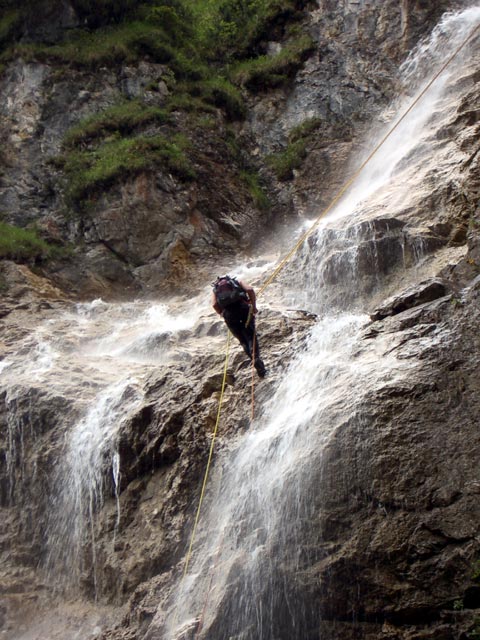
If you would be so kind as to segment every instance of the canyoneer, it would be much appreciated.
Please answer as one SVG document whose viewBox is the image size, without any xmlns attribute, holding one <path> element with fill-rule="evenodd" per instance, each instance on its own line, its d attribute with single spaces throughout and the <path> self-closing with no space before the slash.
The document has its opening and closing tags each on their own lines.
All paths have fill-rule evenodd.
<svg viewBox="0 0 480 640">
<path fill-rule="evenodd" d="M 257 312 L 255 291 L 249 284 L 228 275 L 224 275 L 217 278 L 213 284 L 212 301 L 213 307 L 218 314 L 222 316 L 232 334 L 238 339 L 249 359 L 251 359 L 259 376 L 264 377 L 267 371 L 260 356 L 260 349 L 255 327 L 255 316 Z"/>
</svg>

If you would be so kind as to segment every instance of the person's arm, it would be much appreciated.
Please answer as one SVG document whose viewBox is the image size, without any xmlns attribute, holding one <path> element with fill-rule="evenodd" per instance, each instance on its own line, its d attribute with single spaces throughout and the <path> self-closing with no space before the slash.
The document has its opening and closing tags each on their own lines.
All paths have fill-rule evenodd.
<svg viewBox="0 0 480 640">
<path fill-rule="evenodd" d="M 223 311 L 218 303 L 214 292 L 212 292 L 212 305 L 217 314 L 222 315 L 223 313 Z"/>
<path fill-rule="evenodd" d="M 246 293 L 248 297 L 250 303 L 252 307 L 252 311 L 254 315 L 258 312 L 256 305 L 256 295 L 254 290 L 251 286 L 244 282 L 239 280 L 240 281 L 238 281 L 240 285 Z"/>
</svg>

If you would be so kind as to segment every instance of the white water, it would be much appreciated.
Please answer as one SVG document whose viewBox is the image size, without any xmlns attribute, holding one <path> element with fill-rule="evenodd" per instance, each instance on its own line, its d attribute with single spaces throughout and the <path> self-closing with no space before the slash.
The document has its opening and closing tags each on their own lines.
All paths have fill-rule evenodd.
<svg viewBox="0 0 480 640">
<path fill-rule="evenodd" d="M 121 524 L 120 493 L 122 466 L 118 445 L 118 440 L 122 430 L 141 405 L 143 394 L 143 381 L 159 366 L 168 366 L 172 356 L 172 346 L 177 347 L 183 331 L 190 329 L 201 312 L 207 310 L 208 300 L 206 296 L 187 312 L 178 311 L 178 305 L 138 303 L 108 304 L 100 300 L 78 305 L 73 311 L 67 311 L 40 326 L 25 338 L 17 353 L 1 363 L 2 386 L 6 391 L 7 421 L 8 429 L 6 463 L 9 480 L 8 499 L 11 504 L 22 504 L 24 497 L 28 500 L 28 482 L 36 483 L 35 469 L 26 468 L 25 437 L 34 442 L 41 439 L 38 402 L 43 404 L 42 413 L 49 412 L 48 403 L 52 402 L 51 414 L 45 421 L 64 439 L 51 457 L 55 470 L 46 507 L 48 514 L 46 534 L 48 545 L 47 569 L 51 583 L 60 589 L 75 588 L 88 576 L 92 577 L 91 592 L 97 593 L 95 513 L 100 509 L 106 498 L 114 497 L 116 501 L 116 516 L 111 528 L 112 542 Z"/>
<path fill-rule="evenodd" d="M 109 386 L 99 394 L 85 416 L 80 419 L 69 433 L 64 457 L 58 468 L 55 484 L 54 498 L 51 505 L 49 526 L 47 532 L 49 551 L 48 564 L 54 583 L 65 585 L 78 584 L 85 566 L 92 566 L 94 594 L 97 594 L 96 555 L 95 531 L 93 526 L 95 514 L 104 503 L 105 495 L 115 494 L 117 502 L 117 514 L 112 533 L 114 537 L 121 519 L 118 497 L 121 472 L 118 445 L 118 437 L 122 427 L 141 405 L 142 395 L 138 380 L 126 378 Z M 85 558 L 82 553 L 85 543 L 90 549 L 90 557 Z M 109 484 L 104 472 L 110 468 Z"/>
<path fill-rule="evenodd" d="M 331 438 L 355 413 L 364 396 L 377 385 L 408 375 L 412 363 L 398 362 L 392 355 L 377 362 L 374 355 L 360 351 L 358 333 L 367 316 L 349 311 L 344 303 L 341 313 L 323 317 L 313 330 L 306 347 L 291 364 L 283 380 L 232 458 L 221 460 L 212 479 L 209 514 L 205 513 L 196 543 L 194 558 L 187 579 L 178 591 L 169 616 L 167 640 L 179 636 L 179 630 L 204 612 L 201 637 L 218 639 L 245 631 L 245 638 L 270 640 L 276 635 L 300 640 L 311 615 L 305 608 L 297 585 L 285 581 L 287 575 L 300 573 L 317 559 L 315 550 L 304 550 L 304 536 L 316 523 L 322 472 L 322 453 Z M 47 387 L 52 395 L 66 395 L 78 416 L 70 425 L 59 415 L 56 430 L 67 433 L 58 470 L 49 525 L 50 548 L 49 566 L 57 578 L 67 573 L 75 583 L 90 566 L 95 583 L 95 531 L 91 526 L 94 514 L 108 495 L 115 499 L 117 507 L 111 530 L 112 541 L 123 521 L 118 494 L 123 470 L 117 442 L 123 425 L 140 405 L 145 377 L 154 367 L 171 363 L 172 347 L 180 345 L 182 332 L 192 329 L 199 314 L 209 313 L 208 284 L 196 300 L 177 305 L 134 303 L 114 306 L 97 300 L 42 326 L 24 341 L 23 352 L 30 355 L 1 361 L 2 386 L 7 388 L 9 412 L 9 448 L 6 462 L 11 476 L 10 500 L 21 500 L 15 491 L 14 470 L 22 465 L 23 431 L 32 427 L 17 405 L 21 387 Z M 320 269 L 331 238 L 350 249 L 351 274 L 355 274 L 359 233 L 341 227 L 353 218 L 375 208 L 388 209 L 404 202 L 413 186 L 405 177 L 413 152 L 428 162 L 431 136 L 436 126 L 432 112 L 440 108 L 458 67 L 454 67 L 433 88 L 392 137 L 346 197 L 321 226 L 316 241 L 307 249 L 309 269 Z M 406 88 L 414 94 L 439 62 L 447 42 L 450 51 L 480 19 L 480 8 L 445 18 L 429 43 L 412 56 L 405 66 Z M 317 283 L 300 260 L 296 265 L 296 288 L 288 302 L 319 310 L 324 308 Z M 230 271 L 248 281 L 272 269 L 271 263 L 258 266 L 239 265 Z M 393 108 L 401 114 L 415 95 L 408 96 Z M 157 624 L 165 627 L 164 612 L 159 612 Z"/>
<path fill-rule="evenodd" d="M 159 610 L 147 638 L 189 639 L 193 638 L 259 640 L 278 638 L 304 640 L 318 622 L 319 611 L 306 610 L 301 575 L 319 560 L 318 550 L 311 546 L 312 535 L 321 535 L 321 512 L 322 453 L 333 435 L 351 421 L 354 425 L 362 402 L 372 389 L 407 377 L 415 362 L 398 361 L 390 354 L 377 361 L 375 352 L 362 349 L 359 332 L 367 317 L 349 313 L 347 299 L 336 316 L 325 316 L 315 327 L 304 351 L 296 356 L 271 400 L 265 405 L 253 428 L 242 440 L 235 455 L 219 462 L 211 486 L 209 504 L 195 542 L 194 556 L 185 580 L 180 580 L 170 612 Z M 402 180 L 402 173 L 415 162 L 430 163 L 429 146 L 436 129 L 435 112 L 444 108 L 448 90 L 469 54 L 467 50 L 423 98 L 378 153 L 352 189 L 323 223 L 307 249 L 309 269 L 321 270 L 328 244 L 324 239 L 325 235 L 350 249 L 351 272 L 355 273 L 356 249 L 354 233 L 342 230 L 342 223 L 370 208 L 396 206 L 406 199 L 412 186 Z M 480 10 L 479 6 L 444 18 L 429 40 L 410 57 L 404 68 L 405 82 L 409 89 L 419 92 L 426 81 L 425 74 L 431 75 L 480 20 Z M 293 266 L 297 287 L 297 300 L 321 310 L 325 308 L 318 296 L 318 283 L 300 264 Z M 389 126 L 402 114 L 413 98 L 409 96 L 395 105 L 397 112 Z M 414 253 L 417 260 L 423 259 L 421 241 Z"/>
</svg>

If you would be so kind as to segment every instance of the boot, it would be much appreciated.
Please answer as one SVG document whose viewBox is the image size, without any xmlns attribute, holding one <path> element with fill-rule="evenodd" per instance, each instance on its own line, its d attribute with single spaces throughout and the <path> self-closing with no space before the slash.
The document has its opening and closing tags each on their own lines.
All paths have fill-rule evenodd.
<svg viewBox="0 0 480 640">
<path fill-rule="evenodd" d="M 266 369 L 264 364 L 262 360 L 258 357 L 255 360 L 254 365 L 257 372 L 260 377 L 263 378 L 266 374 Z"/>
</svg>

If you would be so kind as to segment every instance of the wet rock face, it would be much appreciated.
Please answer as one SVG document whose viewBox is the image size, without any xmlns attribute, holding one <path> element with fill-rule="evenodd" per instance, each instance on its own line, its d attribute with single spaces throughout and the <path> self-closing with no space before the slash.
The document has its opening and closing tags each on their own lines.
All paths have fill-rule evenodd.
<svg viewBox="0 0 480 640">
<path fill-rule="evenodd" d="M 152 335 L 147 351 L 157 350 L 162 362 L 170 349 L 172 362 L 152 367 L 144 382 L 142 400 L 126 417 L 117 416 L 122 421 L 115 441 L 122 468 L 116 489 L 106 449 L 101 490 L 103 498 L 95 497 L 94 556 L 89 532 L 85 530 L 85 541 L 77 547 L 71 546 L 65 558 L 57 522 L 65 506 L 60 488 L 72 478 L 72 470 L 61 476 L 69 441 L 64 438 L 96 403 L 106 381 L 77 361 L 78 344 L 73 336 L 65 335 L 64 361 L 50 371 L 48 385 L 34 367 L 16 384 L 1 391 L 0 456 L 0 505 L 4 526 L 0 540 L 1 574 L 5 594 L 4 625 L 8 634 L 25 629 L 29 622 L 22 612 L 32 613 L 45 605 L 41 584 L 45 581 L 70 588 L 68 576 L 75 576 L 74 588 L 88 598 L 121 605 L 132 599 L 124 625 L 147 630 L 160 601 L 165 601 L 174 585 L 171 567 L 181 560 L 193 517 L 217 413 L 224 358 L 225 328 L 222 319 L 201 316 L 192 330 L 184 330 L 177 335 Z M 21 343 L 26 354 L 33 349 L 35 324 L 41 318 L 44 323 L 56 322 L 61 314 L 69 312 L 72 303 L 51 293 L 47 305 L 48 282 L 28 272 L 28 268 L 9 265 L 10 282 L 17 281 L 4 297 L 1 324 L 0 363 L 6 364 Z M 289 358 L 315 320 L 314 316 L 299 312 L 279 313 L 265 311 L 262 315 L 261 339 L 270 377 L 257 384 L 257 401 L 261 404 L 271 392 Z M 232 345 L 224 402 L 228 408 L 218 433 L 217 451 L 227 448 L 249 427 L 251 370 L 237 343 Z M 130 403 L 133 390 L 127 388 L 121 397 L 125 407 Z M 60 332 L 71 327 L 60 323 Z"/>
<path fill-rule="evenodd" d="M 258 207 L 238 173 L 244 169 L 244 160 L 234 159 L 224 143 L 225 118 L 218 112 L 213 129 L 190 131 L 193 147 L 191 151 L 198 179 L 188 185 L 159 170 L 105 189 L 87 215 L 66 218 L 61 174 L 51 165 L 51 158 L 59 155 L 66 131 L 83 119 L 127 98 L 140 98 L 150 105 L 161 106 L 169 92 L 165 67 L 145 61 L 115 70 L 103 68 L 89 74 L 71 69 L 57 73 L 53 65 L 19 60 L 10 64 L 0 81 L 2 122 L 0 129 L 2 174 L 0 196 L 0 208 L 8 221 L 22 225 L 35 222 L 46 238 L 82 244 L 71 265 L 57 264 L 53 271 L 59 284 L 82 295 L 129 295 L 140 291 L 151 293 L 191 276 L 208 255 L 214 257 L 248 246 L 271 217 Z M 286 98 L 283 91 L 252 98 L 249 118 L 242 128 L 241 140 L 245 152 L 255 154 L 257 166 L 265 154 L 283 148 L 289 131 L 306 119 L 318 116 L 322 123 L 308 148 L 310 159 L 292 187 L 270 190 L 272 213 L 279 222 L 292 215 L 293 205 L 304 214 L 327 202 L 348 157 L 359 121 L 367 119 L 391 94 L 395 67 L 408 50 L 410 41 L 417 39 L 440 14 L 447 2 L 436 3 L 435 7 L 421 3 L 321 3 L 307 14 L 306 28 L 317 44 Z M 25 39 L 53 43 L 66 30 L 79 24 L 81 18 L 75 3 L 46 1 L 41 20 L 28 23 Z M 319 175 L 330 187 L 320 192 L 316 187 Z M 274 178 L 264 173 L 268 183 Z M 180 130 L 188 125 L 178 122 Z M 55 13 L 55 22 L 47 17 Z"/>
<path fill-rule="evenodd" d="M 480 248 L 478 200 L 478 76 L 467 73 L 451 91 L 463 95 L 458 111 L 433 114 L 445 122 L 431 143 L 439 164 L 447 157 L 449 167 L 440 177 L 426 161 L 415 176 L 406 165 L 400 176 L 407 188 L 400 203 L 385 193 L 340 233 L 327 229 L 320 238 L 325 258 L 320 270 L 308 261 L 313 241 L 283 281 L 295 287 L 295 269 L 306 266 L 329 306 L 358 306 L 373 313 L 359 352 L 371 362 L 393 355 L 412 365 L 411 376 L 401 382 L 386 379 L 366 397 L 356 414 L 346 413 L 304 491 L 309 507 L 304 529 L 292 543 L 305 551 L 301 565 L 286 562 L 272 571 L 288 602 L 298 603 L 304 616 L 298 638 L 414 640 L 465 637 L 480 606 L 479 589 L 472 570 L 479 556 L 478 469 Z M 255 209 L 222 142 L 207 135 L 194 141 L 192 158 L 202 179 L 188 185 L 165 173 L 143 173 L 101 195 L 90 216 L 68 223 L 59 214 L 61 202 L 46 156 L 57 153 L 66 130 L 79 119 L 114 103 L 120 95 L 144 97 L 149 80 L 162 83 L 162 70 L 147 63 L 115 73 L 103 71 L 91 78 L 74 71 L 60 80 L 47 65 L 16 62 L 3 79 L 3 158 L 8 160 L 0 200 L 9 220 L 21 223 L 37 220 L 49 237 L 84 238 L 87 248 L 72 267 L 58 266 L 56 281 L 84 295 L 134 294 L 185 281 L 206 267 L 206 262 L 252 241 L 265 222 Z M 218 406 L 224 348 L 222 320 L 208 316 L 177 337 L 153 335 L 147 350 L 160 354 L 166 345 L 174 354 L 173 362 L 148 375 L 143 401 L 119 428 L 118 448 L 122 464 L 117 488 L 105 463 L 104 502 L 95 517 L 96 571 L 90 549 L 84 549 L 81 582 L 82 595 L 125 606 L 103 635 L 104 640 L 163 637 L 152 620 L 170 596 L 181 569 L 197 502 Z M 243 133 L 255 137 L 260 154 L 274 150 L 307 112 L 325 120 L 305 168 L 298 172 L 292 187 L 277 184 L 286 211 L 292 200 L 302 209 L 323 204 L 341 181 L 360 122 L 392 93 L 391 69 L 446 3 L 320 2 L 309 24 L 319 47 L 298 77 L 290 96 L 256 97 Z M 0 395 L 0 516 L 5 527 L 0 536 L 1 580 L 7 598 L 0 608 L 0 621 L 12 635 L 22 624 L 15 616 L 23 607 L 51 606 L 51 593 L 43 594 L 44 576 L 35 569 L 45 564 L 48 497 L 52 495 L 52 469 L 63 453 L 63 435 L 88 408 L 74 394 L 79 379 L 92 396 L 103 384 L 66 360 L 57 375 L 65 380 L 64 394 L 28 381 Z M 28 337 L 39 323 L 48 323 L 72 305 L 59 290 L 27 268 L 5 263 L 0 272 L 0 283 L 7 283 L 0 304 L 0 364 L 20 344 L 28 355 Z M 270 375 L 256 386 L 256 403 L 265 403 L 316 318 L 308 314 L 265 311 L 260 318 L 262 348 Z M 236 437 L 249 429 L 250 371 L 237 344 L 227 374 L 226 411 L 220 432 L 220 454 L 236 446 Z M 287 640 L 289 609 L 277 607 L 275 636 Z M 234 565 L 224 603 L 237 599 Z M 220 613 L 211 627 L 220 639 L 227 623 Z M 257 597 L 267 604 L 271 599 L 268 585 Z M 255 631 L 248 627 L 241 637 L 256 640 Z M 65 340 L 74 353 L 74 335 Z"/>
<path fill-rule="evenodd" d="M 386 301 L 382 307 L 375 310 L 370 316 L 373 321 L 381 320 L 389 316 L 395 315 L 406 310 L 442 297 L 446 294 L 446 288 L 444 283 L 438 279 L 431 279 L 433 280 L 423 282 L 419 284 L 391 299 Z"/>
<path fill-rule="evenodd" d="M 412 375 L 407 385 L 397 386 L 388 382 L 372 396 L 354 421 L 340 430 L 327 448 L 324 500 L 319 504 L 318 521 L 326 543 L 336 546 L 305 577 L 317 593 L 323 621 L 321 625 L 331 638 L 357 637 L 378 638 L 383 632 L 392 638 L 434 638 L 464 633 L 470 628 L 480 603 L 474 575 L 479 552 L 478 539 L 478 503 L 479 479 L 476 462 L 479 454 L 475 414 L 478 410 L 478 310 L 479 290 L 477 285 L 457 307 L 450 298 L 423 304 L 418 308 L 372 324 L 367 342 L 387 339 L 390 346 L 402 359 L 420 355 L 424 363 Z M 347 625 L 338 621 L 352 617 L 359 622 Z"/>
<path fill-rule="evenodd" d="M 19 60 L 10 65 L 0 82 L 4 100 L 1 107 L 0 138 L 3 142 L 0 205 L 7 221 L 21 226 L 35 222 L 43 236 L 52 241 L 69 241 L 77 245 L 76 255 L 65 263 L 60 262 L 51 268 L 59 285 L 80 295 L 130 295 L 140 290 L 151 293 L 190 277 L 209 257 L 244 247 L 251 243 L 268 214 L 258 210 L 246 184 L 239 176 L 239 160 L 233 157 L 226 142 L 226 123 L 220 112 L 213 116 L 214 126 L 192 128 L 179 116 L 176 125 L 190 140 L 189 160 L 197 176 L 196 180 L 184 181 L 166 171 L 144 172 L 110 188 L 106 187 L 92 196 L 87 210 L 75 211 L 65 216 L 63 177 L 50 161 L 65 152 L 62 145 L 66 132 L 80 121 L 128 98 L 139 98 L 154 106 L 162 106 L 167 93 L 148 89 L 152 82 L 162 83 L 167 68 L 143 61 L 136 68 L 126 67 L 110 71 L 105 68 L 93 74 L 69 69 L 58 75 L 50 65 Z"/>
</svg>

